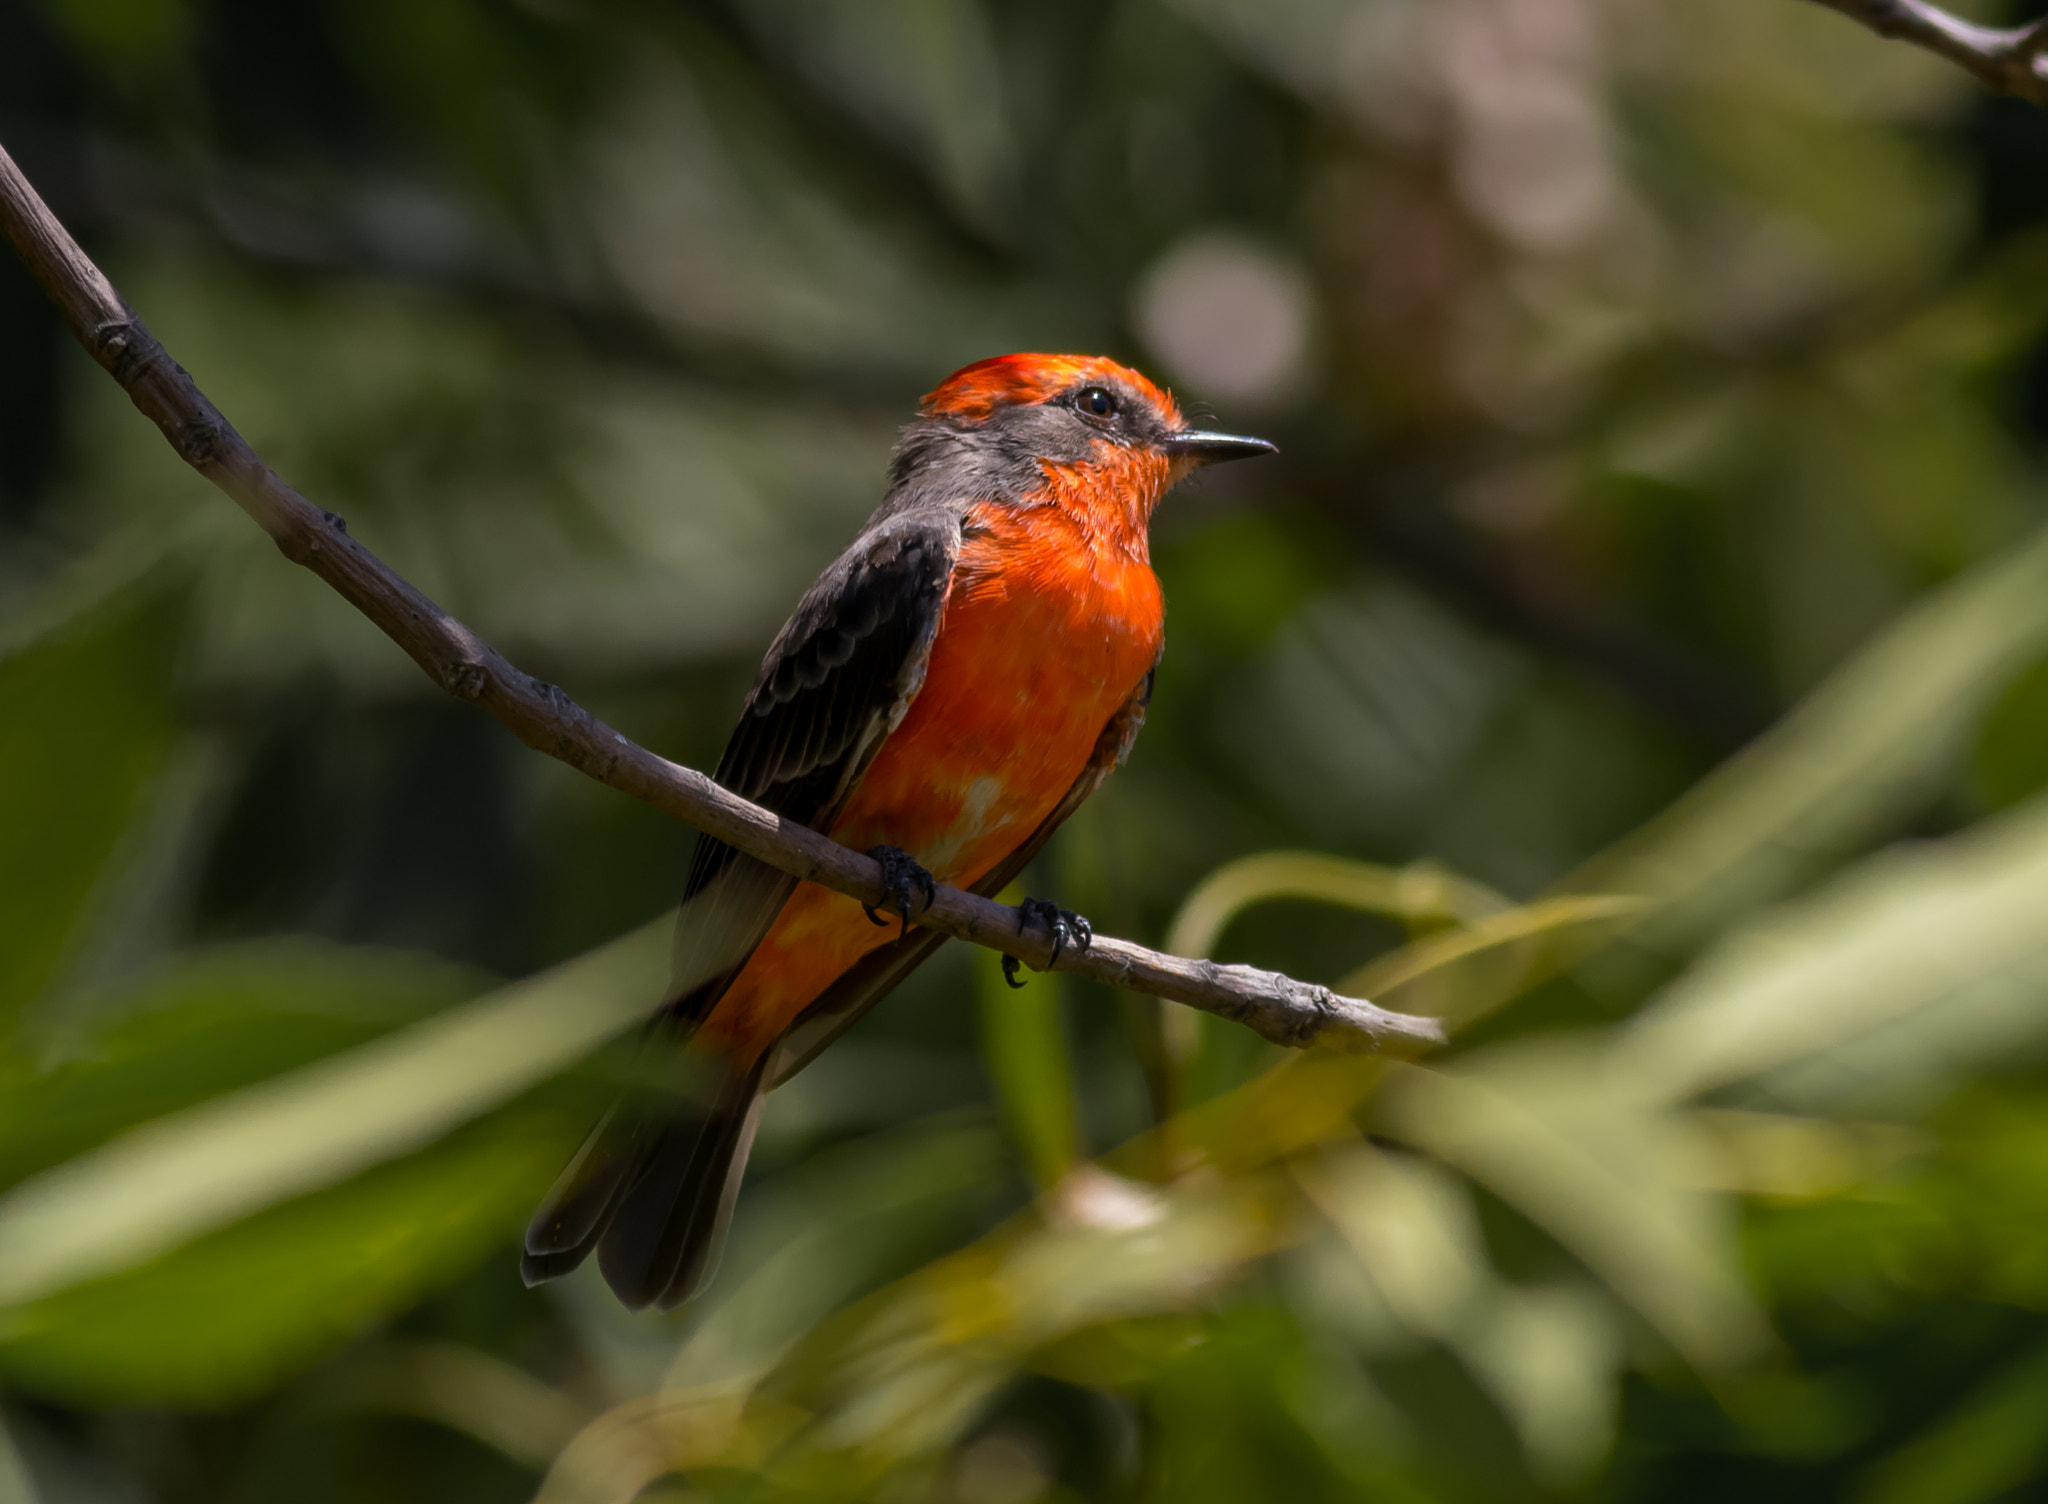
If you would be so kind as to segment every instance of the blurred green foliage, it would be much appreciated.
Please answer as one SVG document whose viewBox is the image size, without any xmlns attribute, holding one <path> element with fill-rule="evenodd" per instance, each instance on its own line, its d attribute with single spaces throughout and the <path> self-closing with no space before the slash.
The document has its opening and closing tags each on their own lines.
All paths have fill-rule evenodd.
<svg viewBox="0 0 2048 1504">
<path fill-rule="evenodd" d="M 1137 754 L 1029 877 L 1111 933 L 1280 968 L 1454 1020 L 1456 1046 L 1423 1063 L 1277 1050 L 1219 1020 L 1042 977 L 1012 993 L 989 954 L 947 953 L 772 1101 L 719 1281 L 674 1317 L 627 1316 L 588 1274 L 528 1293 L 513 1255 L 523 1217 L 630 1062 L 610 1047 L 654 999 L 692 837 L 443 702 L 396 650 L 173 460 L 10 265 L 0 274 L 0 1500 L 1047 1500 L 1844 1498 L 1975 1504 L 2048 1487 L 2048 506 L 2048 119 L 1794 0 L 1120 0 L 1111 4 L 175 0 L 0 0 L 0 136 L 182 362 L 276 466 L 511 656 L 666 755 L 710 766 L 767 637 L 876 500 L 894 428 L 946 370 L 1004 348 L 1104 350 L 1167 378 L 1191 408 L 1282 443 L 1280 461 L 1202 477 L 1155 520 L 1172 640 Z"/>
</svg>

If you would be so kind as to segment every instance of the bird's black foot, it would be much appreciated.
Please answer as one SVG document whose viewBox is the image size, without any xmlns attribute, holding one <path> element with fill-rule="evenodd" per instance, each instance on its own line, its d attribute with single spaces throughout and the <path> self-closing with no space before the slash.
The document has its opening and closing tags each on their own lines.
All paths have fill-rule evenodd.
<svg viewBox="0 0 2048 1504">
<path fill-rule="evenodd" d="M 1060 908 L 1048 900 L 1027 897 L 1018 907 L 1020 933 L 1034 923 L 1043 925 L 1052 936 L 1053 948 L 1048 966 L 1056 963 L 1063 950 L 1069 945 L 1085 953 L 1093 939 L 1092 926 L 1087 919 L 1072 911 Z M 1016 956 L 1004 955 L 1002 965 L 1005 978 L 1012 988 L 1021 988 L 1024 984 L 1018 977 L 1020 962 Z"/>
<path fill-rule="evenodd" d="M 917 907 L 928 908 L 936 897 L 936 882 L 932 874 L 899 848 L 887 845 L 877 845 L 866 854 L 880 865 L 888 895 L 886 902 L 902 917 L 903 931 L 907 935 L 914 898 L 921 891 L 922 901 Z M 863 905 L 864 912 L 872 923 L 886 928 L 887 921 L 877 913 L 877 906 Z"/>
</svg>

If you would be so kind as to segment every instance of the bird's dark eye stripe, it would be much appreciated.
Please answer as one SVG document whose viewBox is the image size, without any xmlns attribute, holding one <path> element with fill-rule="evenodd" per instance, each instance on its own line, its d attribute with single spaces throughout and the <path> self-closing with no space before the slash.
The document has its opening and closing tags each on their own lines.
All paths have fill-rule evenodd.
<svg viewBox="0 0 2048 1504">
<path fill-rule="evenodd" d="M 1084 414 L 1101 420 L 1115 416 L 1118 406 L 1116 396 L 1107 389 L 1099 386 L 1082 389 L 1075 398 L 1075 407 Z"/>
</svg>

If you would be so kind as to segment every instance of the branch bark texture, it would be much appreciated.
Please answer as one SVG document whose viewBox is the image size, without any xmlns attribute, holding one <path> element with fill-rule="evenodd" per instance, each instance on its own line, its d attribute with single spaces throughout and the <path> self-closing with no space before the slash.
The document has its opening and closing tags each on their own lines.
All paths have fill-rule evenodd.
<svg viewBox="0 0 2048 1504">
<path fill-rule="evenodd" d="M 700 772 L 662 759 L 593 717 L 559 688 L 526 675 L 346 533 L 343 518 L 308 501 L 270 469 L 159 344 L 39 197 L 4 149 L 0 149 L 0 228 L 83 346 L 157 425 L 178 455 L 250 514 L 289 559 L 316 573 L 390 637 L 447 693 L 482 706 L 532 747 L 782 870 L 873 905 L 887 901 L 880 868 L 870 858 L 730 793 Z M 1276 973 L 1167 955 L 1110 937 L 1097 937 L 1086 950 L 1065 947 L 1054 962 L 1052 937 L 1041 928 L 1024 929 L 1017 910 L 943 884 L 915 923 L 1060 971 L 1178 1002 L 1240 1022 L 1273 1042 L 1301 1048 L 1323 1038 L 1367 1049 L 1417 1049 L 1444 1041 L 1441 1021 L 1391 1012 Z"/>
<path fill-rule="evenodd" d="M 1815 0 L 1859 22 L 1880 35 L 1924 48 L 1964 67 L 1996 91 L 2011 94 L 2048 109 L 2048 66 L 2044 66 L 2044 52 L 2048 52 L 2048 19 L 2013 28 L 1989 28 L 1962 19 L 1925 0 Z"/>
</svg>

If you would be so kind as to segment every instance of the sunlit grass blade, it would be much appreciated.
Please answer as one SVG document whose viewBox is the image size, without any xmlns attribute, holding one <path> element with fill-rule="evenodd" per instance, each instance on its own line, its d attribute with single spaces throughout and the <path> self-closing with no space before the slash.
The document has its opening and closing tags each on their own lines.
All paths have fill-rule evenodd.
<svg viewBox="0 0 2048 1504">
<path fill-rule="evenodd" d="M 599 1415 L 574 1436 L 548 1469 L 533 1504 L 628 1504 L 645 1497 L 648 1486 L 675 1473 L 710 1467 L 758 1468 L 769 1448 L 802 1423 L 802 1415 L 784 1415 L 742 1390 L 729 1388 L 692 1391 L 661 1390 L 623 1402 Z"/>
<path fill-rule="evenodd" d="M 1910 846 L 1869 859 L 1814 894 L 1727 936 L 1626 1027 L 1616 1058 L 1644 1090 L 1673 1100 L 1764 1077 L 1778 1101 L 1829 1107 L 1857 1094 L 1882 1093 L 2041 1047 L 2048 1038 L 2048 1017 L 2039 1000 L 2048 981 L 2048 925 L 2043 924 L 2043 894 L 2048 891 L 2048 800 L 2041 800 L 1945 841 Z"/>
<path fill-rule="evenodd" d="M 1169 928 L 1164 948 L 1175 955 L 1208 957 L 1226 929 L 1239 915 L 1260 903 L 1282 900 L 1317 902 L 1390 917 L 1419 927 L 1481 920 L 1507 907 L 1507 901 L 1491 890 L 1428 863 L 1396 868 L 1316 852 L 1265 852 L 1230 862 L 1210 874 L 1189 894 Z"/>
<path fill-rule="evenodd" d="M 1457 1355 L 1514 1427 L 1536 1469 L 1561 1483 L 1582 1475 L 1604 1450 L 1614 1424 L 1614 1382 L 1621 1355 L 1613 1312 L 1591 1288 L 1573 1284 L 1519 1285 L 1500 1278 L 1492 1268 L 1473 1197 L 1466 1185 L 1441 1168 L 1414 1156 L 1392 1155 L 1360 1142 L 1295 1161 L 1292 1175 L 1355 1258 L 1377 1310 L 1395 1328 L 1368 1345 L 1396 1352 L 1419 1341 L 1436 1342 Z M 1328 1315 L 1343 1324 L 1346 1312 L 1334 1309 Z"/>
<path fill-rule="evenodd" d="M 1542 1039 L 1494 1048 L 1444 1071 L 1401 1066 L 1375 1105 L 1376 1121 L 1476 1180 L 1548 1231 L 1648 1320 L 1696 1368 L 1709 1372 L 1768 1350 L 1768 1332 L 1737 1262 L 1731 1202 L 1690 1188 L 1685 1168 L 1698 1157 L 1687 1124 L 1616 1071 L 1601 1040 Z"/>
<path fill-rule="evenodd" d="M 983 1240 L 886 1289 L 818 1328 L 764 1383 L 764 1394 L 818 1418 L 807 1444 L 827 1474 L 853 1456 L 904 1459 L 950 1444 L 1018 1365 L 1046 1345 L 1101 1323 L 1181 1308 L 1258 1258 L 1298 1236 L 1294 1192 L 1275 1177 L 1248 1176 L 1193 1186 L 1159 1198 L 1144 1217 L 1116 1227 L 1017 1220 Z"/>
<path fill-rule="evenodd" d="M 573 1396 L 545 1384 L 503 1358 L 455 1341 L 385 1338 L 353 1355 L 329 1396 L 336 1407 L 415 1417 L 466 1434 L 528 1468 L 543 1469 L 579 1429 L 588 1412 Z"/>
<path fill-rule="evenodd" d="M 1444 1017 L 1454 1026 L 1468 1023 L 1504 1002 L 1559 959 L 1529 943 L 1549 940 L 1584 946 L 1604 927 L 1615 928 L 1643 910 L 1646 901 L 1627 895 L 1595 894 L 1548 899 L 1493 913 L 1466 926 L 1425 936 L 1376 959 L 1346 976 L 1337 986 L 1345 994 L 1372 998 L 1382 1005 Z M 1436 983 L 1421 997 L 1405 992 L 1427 981 Z M 1463 964 L 1477 961 L 1492 963 L 1483 970 Z M 1441 975 L 1456 968 L 1455 977 Z"/>
</svg>

